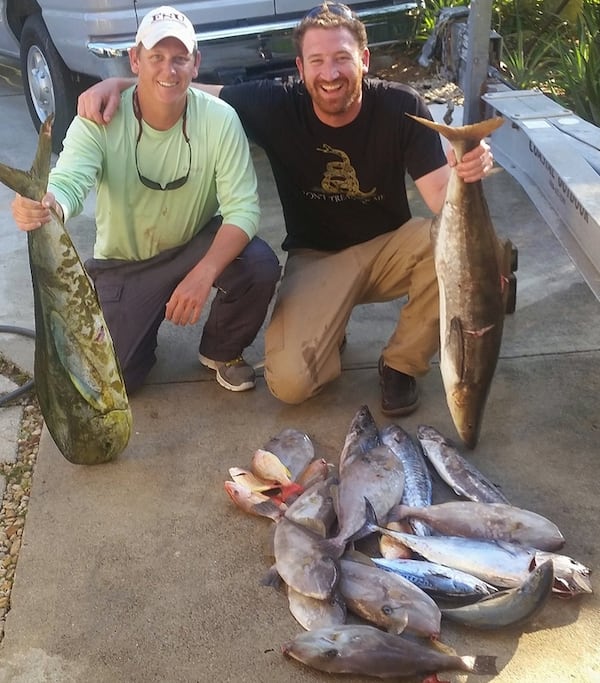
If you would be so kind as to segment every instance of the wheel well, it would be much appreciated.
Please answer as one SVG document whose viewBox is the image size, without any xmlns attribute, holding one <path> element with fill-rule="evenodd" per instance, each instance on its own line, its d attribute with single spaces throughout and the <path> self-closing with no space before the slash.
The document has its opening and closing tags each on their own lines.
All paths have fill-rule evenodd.
<svg viewBox="0 0 600 683">
<path fill-rule="evenodd" d="M 19 42 L 21 37 L 25 20 L 30 16 L 34 14 L 42 14 L 40 6 L 36 0 L 8 0 L 6 4 L 6 10 L 7 22 L 11 30 Z"/>
</svg>

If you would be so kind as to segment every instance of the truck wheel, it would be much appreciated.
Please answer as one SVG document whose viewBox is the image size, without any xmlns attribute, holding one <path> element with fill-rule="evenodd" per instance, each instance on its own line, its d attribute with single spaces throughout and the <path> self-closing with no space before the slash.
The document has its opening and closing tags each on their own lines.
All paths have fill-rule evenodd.
<svg viewBox="0 0 600 683">
<path fill-rule="evenodd" d="M 20 43 L 21 68 L 26 101 L 34 125 L 38 133 L 42 123 L 54 112 L 55 116 L 52 133 L 53 150 L 57 153 L 62 149 L 62 142 L 67 129 L 75 115 L 78 92 L 71 73 L 56 50 L 40 15 L 32 15 L 25 21 Z"/>
</svg>

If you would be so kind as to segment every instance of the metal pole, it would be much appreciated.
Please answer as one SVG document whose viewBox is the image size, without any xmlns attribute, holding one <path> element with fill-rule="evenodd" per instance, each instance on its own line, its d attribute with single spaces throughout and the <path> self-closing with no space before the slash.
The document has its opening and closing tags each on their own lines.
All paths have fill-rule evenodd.
<svg viewBox="0 0 600 683">
<path fill-rule="evenodd" d="M 487 79 L 491 24 L 492 0 L 471 0 L 468 21 L 466 65 L 464 83 L 464 102 L 463 125 L 475 123 L 482 119 L 482 109 L 481 96 L 485 91 L 485 84 Z"/>
</svg>

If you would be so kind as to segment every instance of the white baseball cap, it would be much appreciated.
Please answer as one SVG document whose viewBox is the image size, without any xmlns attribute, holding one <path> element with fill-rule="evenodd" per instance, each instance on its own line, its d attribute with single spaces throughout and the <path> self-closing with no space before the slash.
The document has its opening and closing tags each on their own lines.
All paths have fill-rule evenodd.
<svg viewBox="0 0 600 683">
<path fill-rule="evenodd" d="M 139 26 L 135 40 L 136 44 L 141 43 L 147 49 L 151 49 L 160 41 L 168 37 L 174 37 L 181 41 L 190 54 L 197 45 L 194 27 L 187 17 L 182 13 L 170 6 L 161 6 L 146 13 Z"/>
</svg>

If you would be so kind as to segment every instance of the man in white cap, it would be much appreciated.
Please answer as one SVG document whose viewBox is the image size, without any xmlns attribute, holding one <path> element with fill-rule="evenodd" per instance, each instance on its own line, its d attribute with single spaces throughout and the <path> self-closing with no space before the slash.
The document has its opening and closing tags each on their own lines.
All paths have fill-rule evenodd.
<svg viewBox="0 0 600 683">
<path fill-rule="evenodd" d="M 269 246 L 256 236 L 259 219 L 257 183 L 246 137 L 235 111 L 223 101 L 189 87 L 201 64 L 193 26 L 185 15 L 168 5 L 147 12 L 139 26 L 135 47 L 130 50 L 130 65 L 139 82 L 121 94 L 121 107 L 109 126 L 101 126 L 76 116 L 67 133 L 62 152 L 49 178 L 48 193 L 40 204 L 17 195 L 11 208 L 20 230 L 34 230 L 50 220 L 50 209 L 56 210 L 66 220 L 82 212 L 84 199 L 93 187 L 97 187 L 95 255 L 85 265 L 95 284 L 129 393 L 139 388 L 155 362 L 158 329 L 165 318 L 176 325 L 196 324 L 214 286 L 216 293 L 202 332 L 199 348 L 200 362 L 215 371 L 218 383 L 235 392 L 255 387 L 255 370 L 244 361 L 242 351 L 252 343 L 263 322 L 280 273 L 279 261 Z"/>
</svg>

